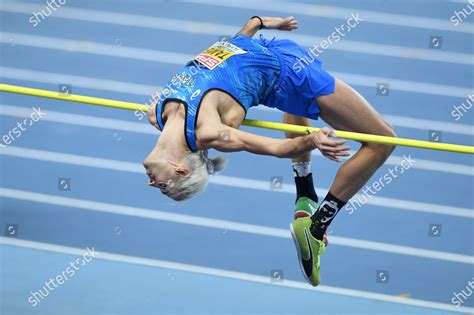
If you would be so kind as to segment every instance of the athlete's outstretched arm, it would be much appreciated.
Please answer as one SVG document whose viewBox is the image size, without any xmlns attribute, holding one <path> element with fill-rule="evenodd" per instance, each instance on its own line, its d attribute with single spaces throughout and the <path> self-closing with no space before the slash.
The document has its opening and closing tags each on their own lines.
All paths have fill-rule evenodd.
<svg viewBox="0 0 474 315">
<path fill-rule="evenodd" d="M 343 146 L 345 140 L 334 140 L 329 138 L 335 135 L 334 131 L 328 128 L 323 128 L 319 131 L 308 135 L 291 139 L 278 139 L 256 135 L 234 128 L 223 125 L 219 130 L 220 135 L 216 135 L 215 131 L 200 139 L 200 144 L 206 149 L 213 148 L 220 151 L 225 152 L 247 151 L 256 154 L 273 156 L 281 158 L 293 158 L 318 148 L 324 156 L 335 161 L 341 156 L 349 156 L 349 146 Z"/>
<path fill-rule="evenodd" d="M 274 29 L 287 31 L 291 31 L 298 28 L 298 23 L 293 16 L 285 17 L 287 18 L 268 17 L 260 17 L 261 21 L 256 17 L 249 19 L 242 29 L 237 34 L 242 34 L 247 36 L 252 37 L 262 28 L 267 29 Z"/>
</svg>

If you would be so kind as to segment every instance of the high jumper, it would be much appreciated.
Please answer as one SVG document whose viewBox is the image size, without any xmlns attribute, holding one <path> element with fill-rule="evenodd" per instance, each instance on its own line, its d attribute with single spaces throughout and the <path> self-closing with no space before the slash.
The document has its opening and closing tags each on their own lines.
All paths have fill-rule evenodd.
<svg viewBox="0 0 474 315">
<path fill-rule="evenodd" d="M 276 139 L 248 133 L 239 129 L 249 109 L 260 104 L 281 110 L 284 114 L 284 122 L 311 127 L 311 121 L 320 118 L 334 129 L 392 137 L 396 136 L 392 126 L 370 105 L 366 99 L 345 83 L 335 78 L 323 69 L 320 61 L 314 58 L 309 62 L 307 52 L 295 42 L 284 39 L 251 38 L 262 28 L 289 31 L 295 30 L 299 25 L 293 16 L 283 18 L 253 16 L 232 39 L 219 41 L 198 55 L 170 80 L 157 103 L 150 107 L 148 115 L 150 123 L 161 131 L 158 141 L 144 162 L 150 185 L 159 188 L 163 194 L 177 201 L 188 199 L 202 192 L 206 187 L 209 175 L 222 170 L 227 162 L 223 157 L 208 158 L 208 150 L 213 149 L 224 152 L 246 151 L 251 153 L 291 159 L 297 191 L 294 220 L 290 226 L 297 250 L 303 275 L 314 287 L 320 283 L 320 255 L 324 252 L 327 241 L 324 234 L 338 212 L 388 158 L 395 146 L 385 144 L 362 142 L 359 150 L 340 167 L 328 193 L 318 207 L 318 197 L 315 191 L 310 167 L 311 151 L 317 149 L 327 158 L 336 162 L 349 155 L 349 149 L 344 140 L 332 139 L 336 135 L 332 129 L 324 128 L 311 134 L 303 135 L 287 132 L 286 139 Z"/>
</svg>

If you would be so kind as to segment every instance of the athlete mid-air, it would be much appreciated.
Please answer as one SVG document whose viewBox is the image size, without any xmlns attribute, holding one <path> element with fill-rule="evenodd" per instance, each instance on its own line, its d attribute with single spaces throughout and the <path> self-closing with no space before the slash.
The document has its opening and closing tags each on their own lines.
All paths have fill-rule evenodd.
<svg viewBox="0 0 474 315">
<path fill-rule="evenodd" d="M 155 147 L 144 162 L 150 185 L 159 188 L 162 193 L 175 200 L 189 199 L 203 191 L 207 185 L 209 175 L 225 168 L 225 158 L 208 158 L 208 149 L 214 149 L 224 152 L 247 151 L 252 153 L 292 159 L 297 193 L 294 220 L 290 227 L 297 249 L 302 271 L 306 279 L 315 286 L 320 283 L 320 255 L 324 252 L 326 244 L 325 233 L 337 213 L 386 160 L 393 150 L 394 146 L 372 143 L 361 143 L 360 149 L 340 167 L 329 192 L 319 206 L 310 170 L 311 150 L 318 149 L 327 158 L 339 162 L 341 157 L 349 156 L 349 147 L 345 146 L 345 141 L 331 139 L 335 135 L 333 130 L 326 128 L 308 135 L 286 134 L 286 139 L 277 139 L 256 135 L 238 130 L 249 108 L 261 104 L 279 109 L 284 112 L 284 122 L 307 126 L 320 117 L 334 129 L 396 137 L 393 129 L 360 94 L 322 69 L 320 61 L 300 62 L 309 54 L 293 41 L 281 39 L 252 38 L 260 28 L 291 31 L 297 28 L 297 21 L 292 17 L 282 18 L 254 16 L 232 39 L 217 42 L 190 61 L 183 70 L 174 76 L 163 91 L 158 102 L 149 110 L 149 120 L 161 133 Z"/>
</svg>

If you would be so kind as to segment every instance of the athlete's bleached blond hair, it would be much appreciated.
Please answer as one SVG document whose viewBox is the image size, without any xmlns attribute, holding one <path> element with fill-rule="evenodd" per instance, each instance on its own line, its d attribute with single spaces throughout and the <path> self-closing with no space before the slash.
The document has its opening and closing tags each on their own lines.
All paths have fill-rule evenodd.
<svg viewBox="0 0 474 315">
<path fill-rule="evenodd" d="M 213 158 L 209 158 L 207 150 L 203 150 L 201 151 L 193 152 L 186 156 L 183 161 L 187 166 L 190 172 L 189 176 L 180 176 L 168 186 L 166 195 L 176 201 L 184 201 L 200 194 L 207 187 L 209 176 L 225 169 L 228 160 L 220 156 Z"/>
</svg>

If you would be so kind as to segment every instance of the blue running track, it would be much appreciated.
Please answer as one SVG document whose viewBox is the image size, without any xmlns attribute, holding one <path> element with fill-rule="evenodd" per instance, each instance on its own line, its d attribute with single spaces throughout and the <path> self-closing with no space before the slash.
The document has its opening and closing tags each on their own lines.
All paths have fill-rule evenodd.
<svg viewBox="0 0 474 315">
<path fill-rule="evenodd" d="M 315 289 L 303 281 L 289 229 L 295 193 L 289 161 L 243 153 L 229 154 L 229 169 L 213 177 L 205 193 L 190 201 L 176 204 L 148 185 L 141 163 L 159 136 L 142 114 L 66 102 L 2 93 L 0 97 L 0 314 L 424 314 L 474 313 L 473 156 L 399 147 L 367 185 L 397 168 L 392 180 L 372 197 L 363 194 L 354 198 L 362 204 L 342 210 L 330 229 L 330 244 L 322 260 L 322 285 Z M 316 45 L 356 12 L 365 21 L 320 55 L 326 68 L 358 90 L 394 125 L 400 137 L 473 145 L 473 111 L 467 100 L 474 91 L 473 61 L 474 26 L 471 15 L 454 27 L 450 16 L 468 7 L 467 1 L 339 1 L 216 1 L 85 0 L 68 2 L 43 19 L 37 13 L 46 10 L 46 1 L 3 1 L 0 5 L 1 31 L 0 82 L 57 91 L 70 88 L 73 93 L 143 103 L 189 58 L 223 36 L 233 34 L 251 15 L 296 16 L 301 27 L 293 33 L 264 32 L 268 38 L 275 35 L 294 39 L 307 48 Z M 314 151 L 313 170 L 320 197 L 326 193 L 339 166 Z M 282 113 L 259 108 L 249 111 L 248 118 L 281 121 Z M 45 116 L 19 131 L 18 123 L 37 117 L 34 108 Z M 283 138 L 280 132 L 242 128 L 259 134 Z M 415 161 L 410 168 L 400 172 L 404 157 Z M 269 185 L 276 176 L 284 181 L 277 188 Z M 379 84 L 388 85 L 387 92 L 376 88 Z M 85 254 L 95 250 L 95 259 Z"/>
</svg>

